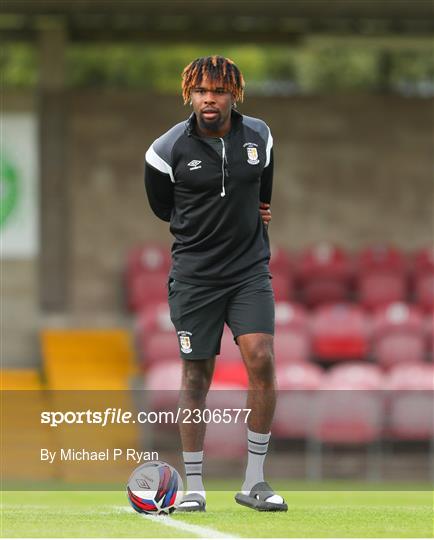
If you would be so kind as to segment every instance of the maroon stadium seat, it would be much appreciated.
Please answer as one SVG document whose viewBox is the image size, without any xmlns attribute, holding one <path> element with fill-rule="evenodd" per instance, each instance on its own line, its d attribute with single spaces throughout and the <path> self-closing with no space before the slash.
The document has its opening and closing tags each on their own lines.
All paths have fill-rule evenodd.
<svg viewBox="0 0 434 540">
<path fill-rule="evenodd" d="M 389 409 L 388 434 L 395 438 L 406 440 L 430 440 L 434 435 L 434 367 L 432 363 L 421 363 L 417 364 L 396 366 L 392 369 L 387 378 L 387 387 L 389 391 Z"/>
<path fill-rule="evenodd" d="M 298 257 L 297 266 L 297 281 L 301 294 L 302 300 L 309 306 L 316 306 L 320 304 L 345 301 L 349 298 L 351 277 L 352 275 L 352 264 L 349 255 L 342 249 L 326 243 L 322 243 L 304 250 Z"/>
<path fill-rule="evenodd" d="M 415 308 L 406 304 L 400 303 L 394 303 L 376 313 L 373 318 L 373 352 L 374 356 L 380 365 L 387 369 L 397 364 L 406 363 L 416 363 L 424 360 L 426 355 L 426 347 L 427 341 L 425 331 L 423 318 L 420 312 Z"/>
<path fill-rule="evenodd" d="M 383 401 L 380 391 L 383 384 L 380 370 L 374 366 L 358 363 L 353 363 L 343 366 L 336 366 L 324 377 L 317 403 L 316 413 L 312 423 L 312 437 L 321 442 L 348 444 L 365 444 L 370 443 L 378 439 L 382 431 L 383 413 Z"/>
<path fill-rule="evenodd" d="M 393 271 L 381 270 L 374 270 L 361 275 L 358 280 L 358 294 L 360 303 L 367 309 L 377 309 L 385 306 L 393 302 L 398 302 L 405 301 L 407 294 L 406 276 Z"/>
<path fill-rule="evenodd" d="M 363 273 L 375 270 L 392 270 L 401 273 L 406 272 L 407 268 L 407 263 L 404 254 L 398 249 L 392 246 L 383 244 L 377 244 L 363 248 L 359 253 L 356 260 L 358 273 Z"/>
<path fill-rule="evenodd" d="M 275 327 L 276 325 L 274 345 L 276 365 L 304 362 L 309 360 L 311 352 L 311 341 L 309 321 L 307 313 L 304 308 L 299 305 L 283 302 L 277 302 L 275 309 Z"/>
<path fill-rule="evenodd" d="M 139 313 L 136 320 L 136 327 L 137 331 L 144 332 L 147 336 L 154 332 L 174 332 L 174 327 L 170 317 L 170 310 L 167 301 L 159 303 L 152 304 Z"/>
<path fill-rule="evenodd" d="M 288 301 L 292 298 L 293 294 L 293 281 L 291 276 L 289 276 L 275 272 L 273 275 L 271 282 L 274 293 L 275 301 L 281 301 L 283 302 Z"/>
<path fill-rule="evenodd" d="M 180 356 L 178 340 L 175 331 L 171 332 L 156 332 L 148 336 L 141 342 L 143 347 L 143 362 L 145 366 L 151 366 L 160 364 L 169 360 Z"/>
<path fill-rule="evenodd" d="M 141 291 L 144 287 L 143 283 L 139 285 L 135 284 L 138 279 L 141 281 L 143 275 L 148 276 L 151 274 L 160 274 L 163 278 L 163 283 L 166 284 L 171 262 L 170 255 L 170 251 L 167 247 L 154 243 L 147 243 L 134 248 L 128 254 L 126 270 L 126 284 L 128 304 L 129 309 L 134 310 L 140 309 L 137 305 L 138 295 L 141 304 L 146 299 L 142 296 Z"/>
<path fill-rule="evenodd" d="M 365 308 L 372 309 L 380 308 L 392 302 L 405 301 L 407 294 L 407 263 L 403 254 L 397 249 L 393 247 L 385 245 L 375 245 L 364 249 L 358 254 L 356 267 L 358 296 L 360 302 Z"/>
<path fill-rule="evenodd" d="M 289 252 L 284 248 L 277 246 L 272 245 L 271 249 L 270 270 L 273 275 L 277 273 L 283 276 L 285 276 L 289 279 L 291 275 L 292 267 L 291 258 Z"/>
<path fill-rule="evenodd" d="M 434 312 L 434 270 L 433 273 L 422 274 L 422 275 L 416 277 L 415 284 L 415 297 L 416 301 L 421 308 L 429 312 Z"/>
<path fill-rule="evenodd" d="M 181 387 L 182 369 L 182 361 L 179 359 L 169 359 L 164 362 L 152 366 L 149 370 L 145 377 L 145 389 L 150 391 L 147 395 L 149 410 L 174 410 L 177 405 L 179 397 L 179 391 Z"/>
<path fill-rule="evenodd" d="M 369 326 L 367 317 L 364 312 L 360 307 L 348 304 L 337 304 L 335 305 L 318 307 L 312 317 L 311 322 L 313 346 L 313 352 L 315 356 L 324 361 L 356 360 L 364 358 L 368 352 L 369 348 Z"/>
<path fill-rule="evenodd" d="M 228 424 L 216 417 L 215 421 L 208 422 L 206 435 L 204 443 L 204 453 L 217 459 L 234 458 L 239 458 L 246 455 L 247 447 L 246 437 L 247 433 L 247 426 L 245 422 L 245 414 L 241 412 L 236 423 L 234 409 L 242 409 L 246 407 L 246 400 L 247 392 L 241 391 L 238 384 L 222 383 L 214 383 L 212 388 L 208 395 L 206 408 L 210 411 L 216 410 L 220 413 L 224 414 L 224 409 L 230 410 L 231 420 Z"/>
<path fill-rule="evenodd" d="M 311 363 L 277 366 L 276 373 L 277 385 L 279 392 L 274 419 L 272 431 L 274 435 L 281 437 L 296 438 L 304 438 L 307 436 L 313 410 L 315 391 L 320 387 L 323 375 L 322 369 Z"/>
<path fill-rule="evenodd" d="M 230 329 L 225 325 L 222 337 L 220 350 L 220 354 L 218 358 L 218 362 L 235 362 L 242 361 L 240 352 L 239 348 L 235 342 L 232 333 Z"/>
<path fill-rule="evenodd" d="M 128 292 L 129 296 L 129 305 L 131 309 L 137 312 L 153 304 L 167 301 L 168 294 L 167 285 L 168 278 L 166 273 L 158 272 L 153 273 L 137 275 L 131 283 L 131 287 Z"/>
</svg>

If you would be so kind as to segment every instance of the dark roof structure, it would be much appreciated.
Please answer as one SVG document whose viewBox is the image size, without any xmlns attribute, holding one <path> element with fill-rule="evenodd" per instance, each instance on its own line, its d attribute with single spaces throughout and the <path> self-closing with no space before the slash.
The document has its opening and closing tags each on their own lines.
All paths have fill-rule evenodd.
<svg viewBox="0 0 434 540">
<path fill-rule="evenodd" d="M 342 37 L 364 36 L 369 38 L 384 37 L 428 37 L 434 34 L 434 3 L 429 0 L 165 0 L 3 0 L 0 5 L 0 37 L 4 40 L 33 40 L 41 26 L 51 23 L 52 17 L 65 26 L 69 41 L 78 42 L 112 41 L 179 42 L 221 41 L 271 43 L 297 42 L 310 35 L 330 35 Z"/>
</svg>

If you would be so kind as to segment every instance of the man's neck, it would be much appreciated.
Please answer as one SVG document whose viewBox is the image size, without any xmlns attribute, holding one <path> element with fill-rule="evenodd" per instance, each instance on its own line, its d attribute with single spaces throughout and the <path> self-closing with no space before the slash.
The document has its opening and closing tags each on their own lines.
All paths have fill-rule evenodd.
<svg viewBox="0 0 434 540">
<path fill-rule="evenodd" d="M 195 127 L 197 134 L 202 137 L 221 138 L 228 134 L 231 128 L 231 118 L 229 118 L 229 121 L 218 130 L 210 130 L 201 128 L 196 117 Z"/>
</svg>

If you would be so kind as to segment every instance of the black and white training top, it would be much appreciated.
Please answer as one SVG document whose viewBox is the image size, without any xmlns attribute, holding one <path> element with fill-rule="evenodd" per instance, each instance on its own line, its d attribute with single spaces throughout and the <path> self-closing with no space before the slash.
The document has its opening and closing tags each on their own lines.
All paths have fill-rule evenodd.
<svg viewBox="0 0 434 540">
<path fill-rule="evenodd" d="M 270 253 L 268 234 L 259 213 L 259 202 L 270 203 L 272 190 L 273 168 L 273 140 L 268 126 L 261 120 L 232 112 L 231 131 L 223 138 L 205 138 L 198 136 L 195 129 L 196 119 L 194 112 L 187 121 L 177 124 L 153 143 L 145 154 L 145 185 L 150 205 L 153 211 L 161 220 L 170 221 L 170 230 L 175 239 L 172 249 L 172 267 L 170 275 L 173 279 L 193 284 L 217 286 L 234 283 L 268 272 Z"/>
</svg>

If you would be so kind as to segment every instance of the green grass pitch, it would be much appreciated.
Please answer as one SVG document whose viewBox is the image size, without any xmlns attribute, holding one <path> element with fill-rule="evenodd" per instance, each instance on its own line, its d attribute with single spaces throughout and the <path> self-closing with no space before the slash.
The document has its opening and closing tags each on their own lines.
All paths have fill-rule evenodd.
<svg viewBox="0 0 434 540">
<path fill-rule="evenodd" d="M 336 484 L 323 485 L 320 490 L 303 490 L 303 485 L 297 484 L 290 490 L 274 481 L 273 486 L 287 499 L 289 511 L 283 514 L 261 513 L 239 506 L 233 500 L 234 492 L 212 490 L 208 483 L 207 514 L 172 514 L 170 521 L 188 523 L 238 537 L 284 538 L 297 537 L 392 537 L 433 538 L 433 491 L 419 491 L 417 486 L 411 491 L 393 490 L 388 486 L 376 491 L 358 490 L 356 485 L 342 483 L 336 491 Z M 166 526 L 164 517 L 159 518 L 157 523 L 129 510 L 124 492 L 102 491 L 52 491 L 26 492 L 10 491 L 2 493 L 1 537 L 131 537 L 143 538 L 174 537 L 201 537 L 197 534 Z"/>
</svg>

